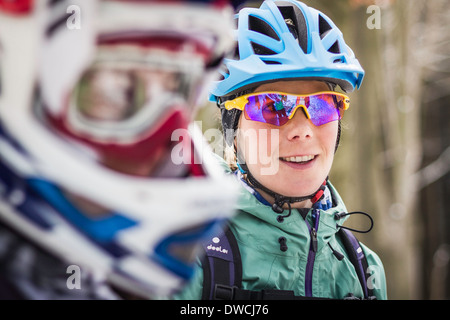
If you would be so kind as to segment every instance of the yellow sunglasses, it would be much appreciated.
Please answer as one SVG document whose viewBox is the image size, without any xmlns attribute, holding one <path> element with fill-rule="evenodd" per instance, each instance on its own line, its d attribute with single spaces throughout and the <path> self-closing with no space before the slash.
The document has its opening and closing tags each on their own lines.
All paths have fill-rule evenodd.
<svg viewBox="0 0 450 320">
<path fill-rule="evenodd" d="M 296 95 L 280 92 L 261 92 L 244 95 L 228 101 L 224 102 L 224 106 L 227 110 L 236 109 L 243 111 L 246 119 L 270 124 L 277 126 L 281 126 L 294 116 L 296 110 L 300 107 L 302 107 L 308 119 L 310 119 L 314 125 L 318 126 L 341 119 L 345 110 L 349 108 L 350 99 L 346 95 L 336 92 L 328 91 L 330 92 L 322 92 L 306 95 Z"/>
</svg>

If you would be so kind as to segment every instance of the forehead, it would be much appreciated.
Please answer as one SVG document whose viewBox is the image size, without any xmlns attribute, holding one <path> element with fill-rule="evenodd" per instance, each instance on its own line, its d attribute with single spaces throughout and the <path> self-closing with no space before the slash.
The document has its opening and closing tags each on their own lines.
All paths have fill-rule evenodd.
<svg viewBox="0 0 450 320">
<path fill-rule="evenodd" d="M 312 81 L 304 80 L 293 80 L 291 81 L 276 81 L 268 83 L 265 83 L 259 86 L 255 90 L 255 92 L 274 91 L 280 91 L 293 94 L 309 94 L 321 91 L 326 91 L 331 90 L 326 82 L 320 81 L 310 80 Z"/>
</svg>

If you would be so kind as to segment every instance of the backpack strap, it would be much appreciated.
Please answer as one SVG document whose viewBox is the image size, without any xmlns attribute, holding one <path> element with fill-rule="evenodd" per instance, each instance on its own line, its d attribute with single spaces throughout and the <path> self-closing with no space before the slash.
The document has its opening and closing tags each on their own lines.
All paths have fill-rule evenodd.
<svg viewBox="0 0 450 320">
<path fill-rule="evenodd" d="M 327 298 L 307 297 L 294 295 L 294 291 L 288 290 L 265 290 L 255 291 L 242 289 L 242 263 L 239 248 L 235 236 L 228 226 L 215 232 L 209 241 L 204 243 L 203 246 L 205 253 L 202 260 L 203 274 L 203 283 L 202 300 L 331 300 Z"/>
<path fill-rule="evenodd" d="M 222 292 L 219 287 L 218 291 L 215 286 L 219 285 L 240 288 L 242 281 L 242 265 L 240 253 L 236 238 L 227 225 L 223 229 L 219 229 L 211 238 L 209 241 L 203 244 L 205 254 L 202 260 L 203 274 L 204 274 L 203 283 L 202 300 L 215 300 L 217 293 Z"/>
<path fill-rule="evenodd" d="M 327 298 L 322 298 L 295 296 L 293 291 L 287 290 L 268 290 L 254 291 L 241 289 L 242 283 L 242 263 L 239 248 L 235 237 L 229 227 L 225 225 L 224 229 L 220 229 L 213 235 L 209 241 L 203 244 L 205 254 L 202 259 L 203 275 L 203 284 L 202 299 L 205 300 L 312 300 L 321 300 Z M 341 228 L 338 232 L 349 258 L 355 269 L 364 293 L 364 299 L 371 300 L 376 299 L 372 290 L 367 285 L 367 279 L 371 276 L 368 272 L 368 262 L 358 240 L 351 231 Z M 350 294 L 346 299 L 359 299 Z"/>
<path fill-rule="evenodd" d="M 367 259 L 361 246 L 359 242 L 352 232 L 344 228 L 340 228 L 338 232 L 349 258 L 354 267 L 361 285 L 363 289 L 364 295 L 364 299 L 371 300 L 376 299 L 371 288 L 369 288 L 367 284 L 367 280 L 370 276 Z"/>
</svg>

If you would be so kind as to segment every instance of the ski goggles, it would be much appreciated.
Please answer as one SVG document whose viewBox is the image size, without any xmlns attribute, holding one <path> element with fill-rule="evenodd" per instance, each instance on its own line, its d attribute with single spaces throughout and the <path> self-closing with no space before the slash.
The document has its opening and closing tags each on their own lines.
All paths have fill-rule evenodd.
<svg viewBox="0 0 450 320">
<path fill-rule="evenodd" d="M 145 49 L 124 45 L 99 50 L 95 62 L 83 75 L 75 88 L 71 97 L 67 114 L 71 128 L 81 134 L 97 141 L 127 143 L 141 137 L 144 132 L 155 126 L 160 119 L 166 116 L 170 108 L 183 106 L 191 108 L 204 68 L 204 64 L 202 56 L 196 52 L 173 52 L 169 49 L 151 48 Z M 186 110 L 187 114 L 193 110 Z"/>
<path fill-rule="evenodd" d="M 306 95 L 296 95 L 279 92 L 258 92 L 237 97 L 235 99 L 224 102 L 224 105 L 227 110 L 236 109 L 244 111 L 245 119 L 280 126 L 286 124 L 288 120 L 292 119 L 297 109 L 301 107 L 308 119 L 310 119 L 315 126 L 320 126 L 333 121 L 340 120 L 343 116 L 344 111 L 348 109 L 350 101 L 346 95 L 335 92 L 322 92 Z"/>
</svg>

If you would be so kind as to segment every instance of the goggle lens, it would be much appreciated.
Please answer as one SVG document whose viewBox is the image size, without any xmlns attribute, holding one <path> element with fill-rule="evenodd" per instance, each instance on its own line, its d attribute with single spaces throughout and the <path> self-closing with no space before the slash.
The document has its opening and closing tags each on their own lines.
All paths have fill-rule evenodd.
<svg viewBox="0 0 450 320">
<path fill-rule="evenodd" d="M 132 70 L 128 71 L 116 70 L 92 70 L 85 74 L 79 84 L 77 99 L 76 104 L 80 113 L 86 118 L 92 120 L 109 122 L 113 122 L 125 120 L 131 117 L 141 109 L 146 101 L 145 92 L 145 82 L 141 74 Z"/>
</svg>

